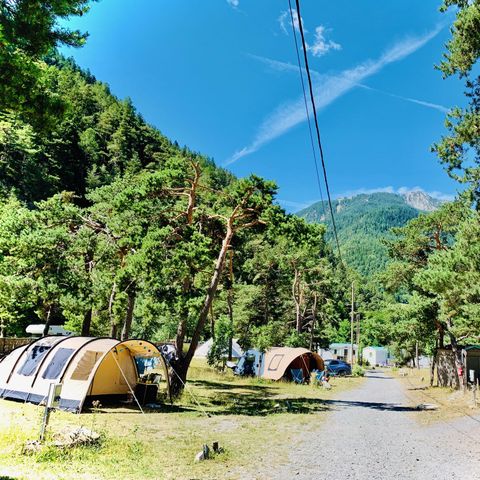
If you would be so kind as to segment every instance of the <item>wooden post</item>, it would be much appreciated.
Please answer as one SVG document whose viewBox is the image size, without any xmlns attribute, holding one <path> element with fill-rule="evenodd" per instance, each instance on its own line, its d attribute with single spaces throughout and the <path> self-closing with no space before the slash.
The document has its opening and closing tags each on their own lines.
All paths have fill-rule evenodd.
<svg viewBox="0 0 480 480">
<path fill-rule="evenodd" d="M 46 400 L 44 413 L 43 416 L 42 421 L 39 438 L 39 441 L 42 442 L 44 441 L 46 432 L 46 428 L 47 428 L 51 410 L 55 384 L 54 383 L 50 383 Z"/>
<path fill-rule="evenodd" d="M 418 341 L 417 339 L 415 346 L 415 360 L 417 369 L 420 369 L 419 360 L 419 348 Z"/>
</svg>

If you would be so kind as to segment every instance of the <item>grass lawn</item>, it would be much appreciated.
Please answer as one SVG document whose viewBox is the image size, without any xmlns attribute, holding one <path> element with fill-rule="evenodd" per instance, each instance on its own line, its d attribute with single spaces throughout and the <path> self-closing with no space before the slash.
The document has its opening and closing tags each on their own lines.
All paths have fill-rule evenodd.
<svg viewBox="0 0 480 480">
<path fill-rule="evenodd" d="M 406 394 L 413 403 L 424 404 L 433 404 L 437 406 L 436 410 L 431 412 L 427 415 L 415 414 L 416 418 L 423 424 L 428 424 L 441 421 L 446 421 L 461 417 L 468 415 L 480 415 L 480 390 L 477 396 L 477 405 L 474 405 L 473 398 L 473 393 L 470 391 L 465 392 L 443 387 L 430 387 L 430 372 L 428 368 L 419 369 L 411 368 L 404 368 L 392 373 L 403 383 L 406 390 Z M 403 372 L 404 376 L 399 375 Z"/>
<path fill-rule="evenodd" d="M 332 378 L 333 389 L 329 390 L 284 382 L 271 382 L 259 379 L 234 377 L 230 372 L 223 374 L 214 371 L 201 362 L 192 364 L 187 389 L 182 398 L 172 406 L 166 404 L 161 410 L 147 411 L 142 415 L 135 407 L 103 408 L 78 415 L 61 412 L 52 412 L 49 428 L 50 437 L 67 427 L 82 426 L 96 431 L 102 435 L 102 443 L 96 447 L 80 447 L 62 451 L 52 446 L 44 447 L 38 454 L 22 455 L 22 448 L 26 441 L 37 439 L 43 409 L 33 405 L 0 400 L 0 478 L 41 479 L 179 479 L 210 479 L 239 478 L 249 471 L 253 474 L 247 478 L 254 478 L 255 466 L 262 463 L 262 459 L 274 457 L 278 462 L 287 462 L 288 445 L 304 430 L 324 420 L 330 407 L 323 401 L 334 398 L 338 392 L 361 385 L 362 378 Z M 194 463 L 195 455 L 205 443 L 210 445 L 217 440 L 225 451 L 204 462 Z"/>
</svg>

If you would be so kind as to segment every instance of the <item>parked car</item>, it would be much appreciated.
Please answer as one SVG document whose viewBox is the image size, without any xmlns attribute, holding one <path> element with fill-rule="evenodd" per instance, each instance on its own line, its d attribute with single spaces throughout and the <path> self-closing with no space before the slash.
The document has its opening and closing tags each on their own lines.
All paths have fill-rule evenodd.
<svg viewBox="0 0 480 480">
<path fill-rule="evenodd" d="M 336 375 L 340 376 L 349 375 L 352 373 L 351 365 L 348 363 L 341 360 L 328 359 L 324 361 L 324 362 L 327 367 L 330 374 L 336 376 Z"/>
</svg>

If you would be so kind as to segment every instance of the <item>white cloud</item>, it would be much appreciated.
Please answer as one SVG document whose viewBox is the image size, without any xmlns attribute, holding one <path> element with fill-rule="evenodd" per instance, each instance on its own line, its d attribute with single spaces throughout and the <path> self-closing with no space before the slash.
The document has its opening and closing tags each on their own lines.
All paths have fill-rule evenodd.
<svg viewBox="0 0 480 480">
<path fill-rule="evenodd" d="M 290 22 L 288 20 L 289 13 L 285 11 L 286 12 L 282 12 L 279 17 L 278 20 L 280 27 L 284 34 L 288 35 L 288 31 L 287 26 Z"/>
<path fill-rule="evenodd" d="M 397 193 L 394 187 L 390 186 L 380 187 L 368 189 L 366 188 L 362 188 L 351 190 L 349 190 L 338 195 L 336 195 L 336 198 L 350 198 L 354 197 L 358 195 L 364 194 L 368 195 L 374 193 Z"/>
<path fill-rule="evenodd" d="M 442 201 L 453 201 L 455 197 L 454 195 L 441 192 L 437 191 L 430 191 L 424 190 L 422 187 L 416 186 L 411 188 L 407 187 L 402 187 L 398 188 L 396 193 L 403 195 L 408 193 L 415 192 L 419 191 L 424 193 L 435 199 Z"/>
<path fill-rule="evenodd" d="M 233 8 L 237 8 L 239 5 L 239 0 L 227 0 L 227 3 L 233 7 Z"/>
<path fill-rule="evenodd" d="M 438 27 L 422 36 L 411 37 L 399 42 L 389 49 L 376 60 L 369 60 L 351 69 L 345 70 L 337 75 L 314 78 L 315 103 L 318 111 L 326 107 L 348 92 L 358 84 L 381 71 L 386 65 L 400 60 L 410 55 L 426 44 L 439 33 L 442 27 Z M 251 143 L 235 152 L 223 165 L 229 165 L 248 155 L 257 151 L 267 143 L 283 135 L 293 128 L 306 120 L 303 98 L 282 104 L 269 114 L 258 128 L 255 136 Z"/>
<path fill-rule="evenodd" d="M 296 31 L 300 31 L 299 18 L 296 10 L 292 10 L 292 14 L 290 14 L 290 11 L 285 11 L 281 13 L 278 19 L 279 24 L 281 29 L 284 34 L 289 35 L 290 30 L 289 30 L 292 25 L 292 16 L 293 18 L 293 24 Z M 302 17 L 302 24 L 304 32 L 305 33 L 309 32 L 304 27 L 305 24 Z"/>
<path fill-rule="evenodd" d="M 320 57 L 326 54 L 331 50 L 341 50 L 341 45 L 331 40 L 326 40 L 325 36 L 326 32 L 326 28 L 322 25 L 318 25 L 315 30 L 315 39 L 313 45 L 307 45 L 307 50 L 311 52 L 314 57 Z"/>
<path fill-rule="evenodd" d="M 306 50 L 311 52 L 313 56 L 318 57 L 323 56 L 331 50 L 341 50 L 341 45 L 331 40 L 325 38 L 327 30 L 323 25 L 318 25 L 315 29 L 315 35 L 314 42 L 310 45 L 306 40 Z M 300 32 L 300 27 L 298 14 L 296 10 L 292 10 L 292 15 L 289 10 L 282 12 L 278 18 L 278 21 L 281 29 L 284 34 L 289 35 L 292 24 L 292 16 L 293 18 L 293 24 L 296 31 Z M 305 28 L 305 24 L 302 17 L 302 24 L 305 37 L 309 31 Z"/>
<path fill-rule="evenodd" d="M 282 199 L 276 198 L 277 202 L 282 206 L 286 207 L 290 207 L 297 210 L 302 210 L 300 209 L 306 208 L 313 203 L 316 203 L 317 200 L 308 203 L 304 202 L 291 201 L 289 200 Z"/>
<path fill-rule="evenodd" d="M 413 192 L 422 192 L 428 195 L 433 198 L 443 201 L 451 201 L 454 199 L 454 195 L 444 193 L 437 191 L 427 191 L 421 187 L 417 186 L 413 187 L 408 187 L 404 186 L 397 188 L 392 187 L 394 186 L 387 186 L 385 187 L 380 187 L 367 189 L 363 188 L 352 190 L 350 190 L 336 196 L 336 198 L 351 198 L 355 196 L 363 194 L 382 193 L 389 193 L 403 195 Z"/>
<path fill-rule="evenodd" d="M 438 191 L 427 191 L 426 193 L 433 198 L 443 201 L 453 201 L 455 198 L 455 196 L 450 194 L 446 194 Z"/>
</svg>

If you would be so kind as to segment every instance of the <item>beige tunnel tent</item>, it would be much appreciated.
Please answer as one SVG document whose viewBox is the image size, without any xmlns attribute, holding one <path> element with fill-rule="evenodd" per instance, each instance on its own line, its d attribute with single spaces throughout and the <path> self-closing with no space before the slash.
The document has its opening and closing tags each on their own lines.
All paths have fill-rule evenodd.
<svg viewBox="0 0 480 480">
<path fill-rule="evenodd" d="M 324 363 L 322 359 L 319 355 L 304 348 L 298 348 L 280 347 L 271 349 L 265 353 L 263 369 L 261 375 L 264 379 L 278 380 L 289 376 L 289 372 L 293 369 L 302 370 L 304 379 L 309 377 L 311 370 L 324 370 Z"/>
<path fill-rule="evenodd" d="M 62 383 L 59 408 L 77 413 L 81 411 L 87 398 L 115 398 L 127 395 L 137 384 L 139 376 L 138 359 L 155 359 L 168 386 L 168 373 L 165 360 L 156 346 L 146 340 L 129 340 L 121 342 L 111 338 L 73 337 L 50 337 L 42 337 L 28 345 L 22 346 L 14 350 L 0 362 L 0 397 L 8 399 L 16 399 L 38 404 L 46 399 L 51 383 Z"/>
</svg>

